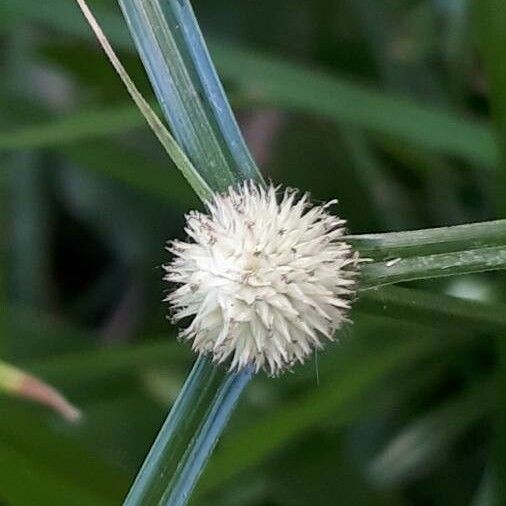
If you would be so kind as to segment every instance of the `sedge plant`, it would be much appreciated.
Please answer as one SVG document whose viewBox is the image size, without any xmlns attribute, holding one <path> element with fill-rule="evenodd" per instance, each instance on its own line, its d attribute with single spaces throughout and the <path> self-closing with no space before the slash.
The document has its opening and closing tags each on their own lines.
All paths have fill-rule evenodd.
<svg viewBox="0 0 506 506">
<path fill-rule="evenodd" d="M 191 323 L 179 333 L 182 339 L 190 342 L 198 357 L 185 383 L 126 498 L 124 505 L 182 505 L 186 504 L 245 386 L 262 370 L 274 376 L 291 369 L 336 336 L 349 319 L 348 308 L 356 297 L 374 303 L 377 288 L 401 282 L 506 268 L 506 220 L 432 229 L 382 234 L 351 235 L 344 229 L 344 219 L 333 216 L 329 203 L 310 207 L 307 197 L 294 190 L 281 190 L 265 183 L 242 138 L 188 0 L 120 0 L 121 7 L 170 129 L 166 128 L 139 92 L 119 61 L 84 0 L 77 0 L 103 47 L 134 100 L 164 148 L 206 206 L 207 213 L 191 212 L 187 218 L 188 241 L 168 245 L 175 257 L 166 267 L 166 280 L 178 286 L 167 298 L 176 321 L 190 317 Z M 412 309 L 421 319 L 432 313 L 444 319 L 444 309 L 435 300 L 420 300 Z M 504 328 L 504 321 L 496 312 L 473 313 L 472 319 Z M 388 288 L 381 295 L 401 304 L 410 290 Z M 454 309 L 466 316 L 465 302 Z"/>
</svg>

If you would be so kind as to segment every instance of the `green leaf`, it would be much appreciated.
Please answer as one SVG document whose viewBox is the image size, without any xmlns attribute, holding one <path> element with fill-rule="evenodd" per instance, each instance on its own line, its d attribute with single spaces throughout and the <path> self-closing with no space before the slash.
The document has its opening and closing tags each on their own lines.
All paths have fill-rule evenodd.
<svg viewBox="0 0 506 506">
<path fill-rule="evenodd" d="M 143 119 L 134 106 L 129 105 L 111 107 L 109 106 L 97 111 L 78 111 L 66 116 L 42 121 L 38 124 L 13 128 L 0 133 L 0 150 L 15 149 L 38 148 L 60 146 L 96 137 L 107 136 L 127 131 L 143 124 Z"/>
<path fill-rule="evenodd" d="M 152 130 L 174 163 L 183 174 L 199 197 L 204 201 L 211 198 L 212 191 L 207 182 L 202 176 L 199 170 L 196 170 L 189 159 L 187 153 L 183 150 L 160 120 L 149 104 L 137 88 L 119 59 L 106 36 L 92 13 L 88 7 L 85 0 L 77 0 L 77 1 L 87 21 L 94 32 L 100 44 L 139 110 L 146 120 Z"/>
<path fill-rule="evenodd" d="M 252 99 L 259 103 L 272 105 L 319 116 L 361 127 L 377 133 L 390 136 L 426 148 L 453 155 L 457 155 L 489 166 L 497 164 L 497 149 L 489 129 L 480 122 L 467 120 L 454 115 L 451 111 L 430 108 L 406 99 L 371 89 L 367 86 L 275 58 L 261 55 L 236 47 L 212 46 L 223 78 L 230 80 Z"/>
<path fill-rule="evenodd" d="M 131 372 L 158 365 L 168 366 L 178 364 L 191 358 L 190 351 L 185 347 L 180 345 L 174 338 L 165 335 L 155 339 L 151 339 L 147 342 L 142 344 L 116 346 L 109 348 L 101 348 L 78 352 L 61 354 L 43 359 L 32 360 L 24 362 L 24 366 L 35 372 L 61 384 L 78 384 L 97 377 L 108 377 L 120 373 Z"/>
<path fill-rule="evenodd" d="M 346 238 L 360 253 L 363 259 L 384 260 L 364 264 L 362 268 L 360 287 L 363 289 L 400 282 L 449 276 L 460 274 L 466 274 L 506 268 L 506 219 L 487 222 L 449 227 L 381 234 L 367 234 L 359 236 L 350 236 Z"/>
<path fill-rule="evenodd" d="M 407 141 L 413 145 L 464 158 L 488 166 L 495 166 L 498 161 L 498 152 L 490 128 L 481 121 L 458 116 L 450 110 L 444 111 L 417 103 L 411 100 L 376 90 L 370 87 L 339 76 L 312 69 L 271 56 L 267 56 L 230 44 L 212 43 L 211 50 L 223 78 L 239 87 L 242 103 L 262 103 L 302 112 L 361 127 L 376 133 Z M 15 3 L 2 4 L 1 8 L 23 14 L 42 21 L 54 28 L 82 37 L 90 38 L 90 34 L 66 1 L 54 0 L 43 10 L 30 0 L 21 0 Z M 106 28 L 106 33 L 118 47 L 132 49 L 117 18 L 109 8 L 100 8 L 98 17 Z M 16 134 L 8 132 L 0 133 L 0 146 L 4 148 L 21 142 L 25 134 L 21 131 Z M 127 105 L 116 108 L 111 107 L 104 111 L 104 117 L 110 114 L 113 118 L 125 113 L 128 109 Z M 39 143 L 35 128 L 30 127 L 28 132 L 35 143 Z M 124 129 L 131 128 L 133 113 L 126 112 L 128 121 Z M 97 126 L 97 134 L 108 134 L 99 122 Z"/>
<path fill-rule="evenodd" d="M 363 253 L 364 257 L 379 260 L 410 256 L 443 253 L 456 252 L 468 249 L 477 249 L 495 246 L 504 246 L 506 242 L 506 219 L 446 227 L 387 233 L 355 235 L 346 236 L 346 240 Z"/>
<path fill-rule="evenodd" d="M 417 290 L 392 286 L 386 286 L 376 290 L 367 290 L 362 293 L 355 307 L 359 311 L 395 318 L 406 321 L 417 322 L 428 326 L 454 328 L 456 320 L 464 327 L 468 329 L 481 331 L 486 330 L 503 333 L 506 328 L 506 309 L 505 305 L 478 302 L 450 296 L 432 291 Z"/>
<path fill-rule="evenodd" d="M 361 272 L 360 289 L 364 289 L 401 282 L 475 273 L 493 270 L 506 269 L 506 246 L 494 247 L 448 253 L 402 258 L 398 258 L 383 262 L 377 262 L 364 265 Z"/>
<path fill-rule="evenodd" d="M 194 17 L 190 4 L 186 2 L 149 0 L 120 0 L 120 4 L 166 118 L 176 138 L 203 178 L 214 191 L 224 191 L 230 185 L 242 180 L 253 179 L 261 182 L 262 178 L 245 144 L 208 53 L 204 40 Z"/>
</svg>

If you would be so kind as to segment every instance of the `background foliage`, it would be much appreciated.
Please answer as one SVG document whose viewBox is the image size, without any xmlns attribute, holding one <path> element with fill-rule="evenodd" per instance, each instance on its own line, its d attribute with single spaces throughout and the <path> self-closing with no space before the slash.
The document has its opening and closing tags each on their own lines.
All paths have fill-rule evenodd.
<svg viewBox="0 0 506 506">
<path fill-rule="evenodd" d="M 200 204 L 146 127 L 94 41 L 74 2 L 19 0 L 0 4 L 1 69 L 0 148 L 2 206 L 0 340 L 2 358 L 53 383 L 84 411 L 83 423 L 71 427 L 43 409 L 12 398 L 0 397 L 0 505 L 118 505 L 193 361 L 188 349 L 174 340 L 175 332 L 165 320 L 160 265 L 168 259 L 162 248 L 166 239 L 182 235 L 183 212 Z M 505 124 L 501 96 L 506 93 L 502 57 L 505 7 L 493 0 L 472 4 L 463 0 L 316 0 L 312 2 L 197 0 L 193 3 L 247 140 L 264 174 L 276 181 L 310 190 L 316 200 L 338 197 L 352 234 L 457 224 L 505 217 L 505 176 L 490 119 L 490 104 L 496 109 L 499 140 Z M 505 332 L 504 275 L 486 274 L 413 283 L 366 293 L 354 308 L 354 325 L 344 331 L 340 342 L 305 367 L 274 381 L 259 376 L 249 387 L 200 484 L 191 504 L 222 505 L 440 505 L 502 505 L 491 469 L 501 463 L 506 433 L 500 410 L 506 368 L 500 359 Z M 91 4 L 146 96 L 152 96 L 117 6 L 109 1 L 94 0 Z"/>
</svg>

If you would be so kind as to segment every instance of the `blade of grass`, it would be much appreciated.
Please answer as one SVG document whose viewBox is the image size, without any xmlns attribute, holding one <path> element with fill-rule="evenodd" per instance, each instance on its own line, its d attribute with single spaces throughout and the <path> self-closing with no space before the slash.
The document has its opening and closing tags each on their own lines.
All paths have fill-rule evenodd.
<svg viewBox="0 0 506 506">
<path fill-rule="evenodd" d="M 213 46 L 223 78 L 231 79 L 241 92 L 262 104 L 276 105 L 293 110 L 311 114 L 361 127 L 380 134 L 404 140 L 415 145 L 449 154 L 460 156 L 475 162 L 489 166 L 496 166 L 498 159 L 497 149 L 490 131 L 480 121 L 462 120 L 449 111 L 439 110 L 420 105 L 407 99 L 370 89 L 364 85 L 335 77 L 314 69 L 309 70 L 299 65 L 260 55 L 234 47 Z"/>
<path fill-rule="evenodd" d="M 392 259 L 398 257 L 454 252 L 469 249 L 475 249 L 506 245 L 506 219 L 452 226 L 401 232 L 356 235 L 350 235 L 345 239 L 366 256 L 375 260 Z"/>
<path fill-rule="evenodd" d="M 446 402 L 440 407 L 413 422 L 395 435 L 379 453 L 370 465 L 370 471 L 372 478 L 382 486 L 394 486 L 404 480 L 420 467 L 434 461 L 437 456 L 443 453 L 446 448 L 464 432 L 484 417 L 491 410 L 497 390 L 497 378 L 487 378 L 455 398 Z"/>
<path fill-rule="evenodd" d="M 361 254 L 365 258 L 372 258 L 375 262 L 363 265 L 360 285 L 363 289 L 399 282 L 502 269 L 506 268 L 506 220 L 494 221 L 431 229 L 381 234 L 368 234 L 356 236 L 350 236 L 346 238 Z"/>
<path fill-rule="evenodd" d="M 100 44 L 128 91 L 130 95 L 144 117 L 162 145 L 165 149 L 170 157 L 181 171 L 200 198 L 204 200 L 211 198 L 212 193 L 210 188 L 199 172 L 195 169 L 184 151 L 180 148 L 178 144 L 160 120 L 149 104 L 140 93 L 116 55 L 107 38 L 84 0 L 76 0 L 90 26 L 93 30 Z"/>
<path fill-rule="evenodd" d="M 127 131 L 142 124 L 143 119 L 132 105 L 124 105 L 122 106 L 108 107 L 95 111 L 76 112 L 69 116 L 39 122 L 41 123 L 11 129 L 0 133 L 0 149 L 4 150 L 48 147 L 59 146 L 96 137 L 107 136 Z"/>
<path fill-rule="evenodd" d="M 392 286 L 385 286 L 377 290 L 368 290 L 363 293 L 355 306 L 356 310 L 406 321 L 418 322 L 422 324 L 437 327 L 444 326 L 450 328 L 454 328 L 457 320 L 461 326 L 472 329 L 504 333 L 506 326 L 506 309 L 505 305 L 476 302 L 438 293 Z"/>
<path fill-rule="evenodd" d="M 166 335 L 143 344 L 115 346 L 110 348 L 102 348 L 63 354 L 43 359 L 24 361 L 22 366 L 53 381 L 57 381 L 61 385 L 77 384 L 93 378 L 110 376 L 121 373 L 127 373 L 158 365 L 177 364 L 190 359 L 191 355 L 190 351 L 179 345 L 175 340 L 169 342 Z"/>
<path fill-rule="evenodd" d="M 378 91 L 338 76 L 331 75 L 274 57 L 261 54 L 229 44 L 213 43 L 210 48 L 223 78 L 239 86 L 242 93 L 241 102 L 247 97 L 249 103 L 260 102 L 325 117 L 340 123 L 355 125 L 383 135 L 403 139 L 415 146 L 422 146 L 444 153 L 462 157 L 490 167 L 498 164 L 498 152 L 491 131 L 483 122 L 458 116 L 450 111 L 443 111 L 422 105 L 405 98 Z M 89 33 L 78 19 L 65 0 L 54 0 L 41 9 L 38 3 L 29 0 L 0 4 L 7 11 L 25 15 L 49 25 L 54 29 L 82 37 L 89 37 Z M 119 20 L 110 9 L 101 7 L 100 14 L 111 40 L 120 47 L 130 50 L 131 46 L 119 24 Z M 0 145 L 7 149 L 11 132 L 4 132 L 0 137 Z M 121 112 L 112 107 L 105 112 L 113 117 Z M 13 135 L 12 142 L 19 143 L 21 138 Z M 108 134 L 104 128 L 100 133 Z"/>
<path fill-rule="evenodd" d="M 342 124 L 350 124 L 376 133 L 406 140 L 414 146 L 421 146 L 444 154 L 455 155 L 491 167 L 497 166 L 498 156 L 490 130 L 484 124 L 420 105 L 404 98 L 370 89 L 365 86 L 273 58 L 257 54 L 242 48 L 227 48 L 217 45 L 215 51 L 222 77 L 241 87 L 235 93 L 238 99 L 237 107 L 246 108 L 258 105 L 275 105 L 287 109 L 324 117 Z M 89 113 L 81 113 L 75 118 L 64 118 L 39 125 L 21 127 L 16 130 L 0 132 L 0 149 L 15 149 L 23 147 L 42 147 L 46 145 L 56 145 L 94 136 L 102 136 L 129 130 L 141 124 L 142 120 L 135 114 L 134 109 L 125 104 L 121 106 L 108 106 L 105 110 Z M 257 70 L 246 79 L 240 73 L 250 65 Z M 421 127 L 414 125 L 413 117 L 422 117 Z M 356 115 L 353 107 L 355 103 L 364 104 Z M 317 96 L 307 93 L 309 81 Z M 281 91 L 285 85 L 290 93 L 284 98 Z M 277 69 L 281 65 L 280 71 L 273 73 L 271 68 Z"/>
<path fill-rule="evenodd" d="M 201 198 L 206 201 L 213 191 L 222 191 L 232 183 L 251 178 L 262 184 L 262 179 L 255 167 L 235 123 L 189 3 L 184 1 L 167 2 L 165 12 L 159 2 L 123 2 L 122 6 L 161 104 L 171 104 L 165 111 L 172 128 L 195 164 L 195 168 L 138 91 L 118 59 L 87 6 L 84 0 L 77 0 L 107 54 L 139 108 L 176 164 L 181 168 Z M 159 435 L 145 461 L 125 501 L 125 505 L 185 504 L 236 404 L 241 393 L 253 375 L 248 369 L 236 374 L 225 374 L 223 369 L 212 364 L 210 358 L 202 356 L 198 358 Z M 160 79 L 171 77 L 163 70 L 173 72 L 175 88 L 160 88 Z M 172 93 L 187 92 L 189 85 L 194 92 L 172 104 Z M 160 48 L 156 39 L 149 40 L 148 34 L 163 34 L 161 41 L 173 43 Z M 161 55 L 167 59 L 167 67 L 154 65 L 153 58 Z M 143 5 L 150 6 L 155 16 L 143 16 Z M 189 57 L 181 59 L 180 51 Z M 213 138 L 217 142 L 205 143 Z"/>
<path fill-rule="evenodd" d="M 242 392 L 249 382 L 253 373 L 253 368 L 245 373 L 235 373 L 227 375 L 225 382 L 221 385 L 211 406 L 205 418 L 205 422 L 192 445 L 186 448 L 185 458 L 181 462 L 174 474 L 161 499 L 158 503 L 177 506 L 182 506 L 187 503 L 191 493 L 203 471 L 204 467 L 216 445 L 219 437 L 223 431 L 234 408 Z M 142 471 L 138 479 L 142 479 Z M 131 504 L 138 504 L 134 500 Z M 126 504 L 130 504 L 127 499 Z"/>
<path fill-rule="evenodd" d="M 376 262 L 364 265 L 362 269 L 360 284 L 361 289 L 420 279 L 427 279 L 495 270 L 506 269 L 506 245 L 502 246 L 438 254 L 395 259 L 383 262 Z"/>
<path fill-rule="evenodd" d="M 76 422 L 81 416 L 80 411 L 69 402 L 62 394 L 52 387 L 33 376 L 5 362 L 0 361 L 0 392 L 4 392 L 10 395 L 34 401 L 44 405 L 52 409 L 59 414 L 69 422 Z"/>
<path fill-rule="evenodd" d="M 206 357 L 199 357 L 167 419 L 160 431 L 124 502 L 125 506 L 141 505 L 146 506 L 186 504 L 195 485 L 242 391 L 248 385 L 252 372 L 225 374 L 222 368 L 218 368 Z"/>
<path fill-rule="evenodd" d="M 204 178 L 215 191 L 221 191 L 240 180 L 251 179 L 262 180 L 240 133 L 209 55 L 189 2 L 149 0 L 119 0 L 144 64 L 163 110 L 176 138 Z"/>
</svg>

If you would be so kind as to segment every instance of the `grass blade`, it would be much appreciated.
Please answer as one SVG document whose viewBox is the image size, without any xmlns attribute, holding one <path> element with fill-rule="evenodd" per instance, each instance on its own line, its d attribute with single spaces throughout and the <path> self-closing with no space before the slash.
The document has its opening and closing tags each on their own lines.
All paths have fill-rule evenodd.
<svg viewBox="0 0 506 506">
<path fill-rule="evenodd" d="M 261 177 L 240 133 L 209 55 L 201 33 L 189 2 L 172 0 L 161 2 L 157 0 L 119 0 L 144 64 L 166 117 L 177 139 L 202 176 L 215 191 L 223 191 L 230 185 L 245 179 L 253 179 L 261 181 Z"/>
<path fill-rule="evenodd" d="M 5 362 L 0 361 L 0 391 L 10 395 L 31 400 L 44 405 L 52 409 L 69 422 L 74 422 L 78 421 L 81 415 L 79 410 L 70 403 L 62 394 L 52 387 L 35 377 Z"/>
<path fill-rule="evenodd" d="M 346 237 L 348 241 L 359 251 L 363 257 L 373 259 L 373 263 L 365 264 L 362 269 L 361 288 L 368 288 L 406 281 L 432 278 L 502 269 L 506 268 L 506 220 L 493 221 L 449 227 L 380 234 L 369 234 Z"/>
<path fill-rule="evenodd" d="M 127 0 L 120 2 L 163 109 L 176 136 L 183 146 L 184 152 L 168 132 L 132 82 L 83 0 L 78 1 L 104 49 L 142 113 L 168 152 L 202 199 L 207 200 L 213 191 L 222 191 L 232 184 L 245 179 L 254 179 L 262 184 L 262 179 L 248 152 L 231 112 L 211 61 L 189 3 L 177 1 L 165 4 L 166 11 L 158 1 L 139 2 Z M 236 404 L 240 395 L 252 376 L 252 371 L 246 370 L 236 374 L 226 374 L 206 357 L 199 357 L 138 475 L 125 501 L 125 505 L 185 504 Z M 160 60 L 167 65 L 159 65 Z"/>
<path fill-rule="evenodd" d="M 125 506 L 132 506 L 136 505 L 153 506 L 161 504 L 180 505 L 186 504 L 191 492 L 207 461 L 241 393 L 251 379 L 251 372 L 244 373 L 224 374 L 223 370 L 218 368 L 206 357 L 200 357 L 197 361 L 148 455 L 125 501 Z"/>
<path fill-rule="evenodd" d="M 409 256 L 444 253 L 466 249 L 475 249 L 506 245 L 506 219 L 454 226 L 398 232 L 373 234 L 353 235 L 346 237 L 348 241 L 363 253 L 366 257 L 376 259 L 384 259 Z"/>
<path fill-rule="evenodd" d="M 484 303 L 460 298 L 438 293 L 393 286 L 385 286 L 377 290 L 368 290 L 362 293 L 355 309 L 365 312 L 419 323 L 436 327 L 443 326 L 454 329 L 456 319 L 466 328 L 504 333 L 506 326 L 506 309 L 505 305 Z"/>
<path fill-rule="evenodd" d="M 144 123 L 136 108 L 130 105 L 123 106 L 109 107 L 99 110 L 77 112 L 70 116 L 48 120 L 40 123 L 17 128 L 11 131 L 5 131 L 0 134 L 0 150 L 33 148 L 58 147 L 66 144 L 93 138 L 107 136 L 127 131 Z"/>
<path fill-rule="evenodd" d="M 491 410 L 496 390 L 496 378 L 486 378 L 457 397 L 446 402 L 440 407 L 413 422 L 399 432 L 385 446 L 374 459 L 370 465 L 369 471 L 374 481 L 383 486 L 392 486 L 412 475 L 419 468 L 435 460 L 447 447 L 472 426 L 482 419 Z"/>
<path fill-rule="evenodd" d="M 457 155 L 487 166 L 497 165 L 498 152 L 491 132 L 479 121 L 464 120 L 447 111 L 443 111 L 420 105 L 410 100 L 371 89 L 363 85 L 295 64 L 236 48 L 224 48 L 220 46 L 214 49 L 223 77 L 231 79 L 240 90 L 259 103 L 274 105 L 292 110 L 313 114 L 343 123 L 358 126 L 377 133 L 406 141 L 415 145 L 448 154 Z"/>
<path fill-rule="evenodd" d="M 108 58 L 120 77 L 132 98 L 135 103 L 162 145 L 166 150 L 170 157 L 185 176 L 192 187 L 201 198 L 205 200 L 211 197 L 212 193 L 210 188 L 193 166 L 186 155 L 182 150 L 136 87 L 127 72 L 118 58 L 104 33 L 84 0 L 77 0 L 78 4 L 91 27 Z"/>
<path fill-rule="evenodd" d="M 222 77 L 235 85 L 241 95 L 241 102 L 269 104 L 327 118 L 342 124 L 350 124 L 383 135 L 404 140 L 415 146 L 419 146 L 446 154 L 458 156 L 489 167 L 496 166 L 499 160 L 498 151 L 491 129 L 484 122 L 457 115 L 450 110 L 442 111 L 390 93 L 382 92 L 340 76 L 327 73 L 229 44 L 211 43 L 211 51 Z M 69 7 L 67 0 L 54 0 L 42 10 L 37 3 L 30 0 L 20 0 L 10 3 L 1 4 L 0 8 L 7 14 L 17 14 L 45 23 L 53 29 L 81 37 L 89 37 L 89 33 Z M 119 20 L 109 8 L 102 6 L 100 16 L 114 44 L 129 51 L 132 47 L 119 26 Z M 0 135 L 0 146 L 7 148 L 10 141 L 11 132 L 5 132 Z M 170 124 L 175 134 L 178 126 Z M 115 108 L 110 109 L 111 114 L 115 115 Z M 100 131 L 102 135 L 107 134 L 105 129 Z M 125 129 L 131 128 L 126 122 Z M 15 136 L 12 141 L 19 142 Z"/>
<path fill-rule="evenodd" d="M 361 289 L 420 279 L 427 279 L 495 270 L 506 269 L 506 246 L 494 247 L 430 255 L 402 258 L 381 262 L 377 262 L 365 265 L 362 269 L 361 282 Z"/>
<path fill-rule="evenodd" d="M 253 373 L 252 369 L 244 373 L 235 373 L 227 375 L 226 380 L 220 387 L 206 417 L 205 421 L 192 446 L 186 449 L 188 456 L 184 459 L 184 465 L 178 468 L 172 479 L 173 486 L 169 485 L 161 502 L 168 505 L 182 506 L 186 503 L 198 480 L 216 444 L 219 437 L 227 423 L 231 413 L 242 392 L 249 382 Z"/>
</svg>

